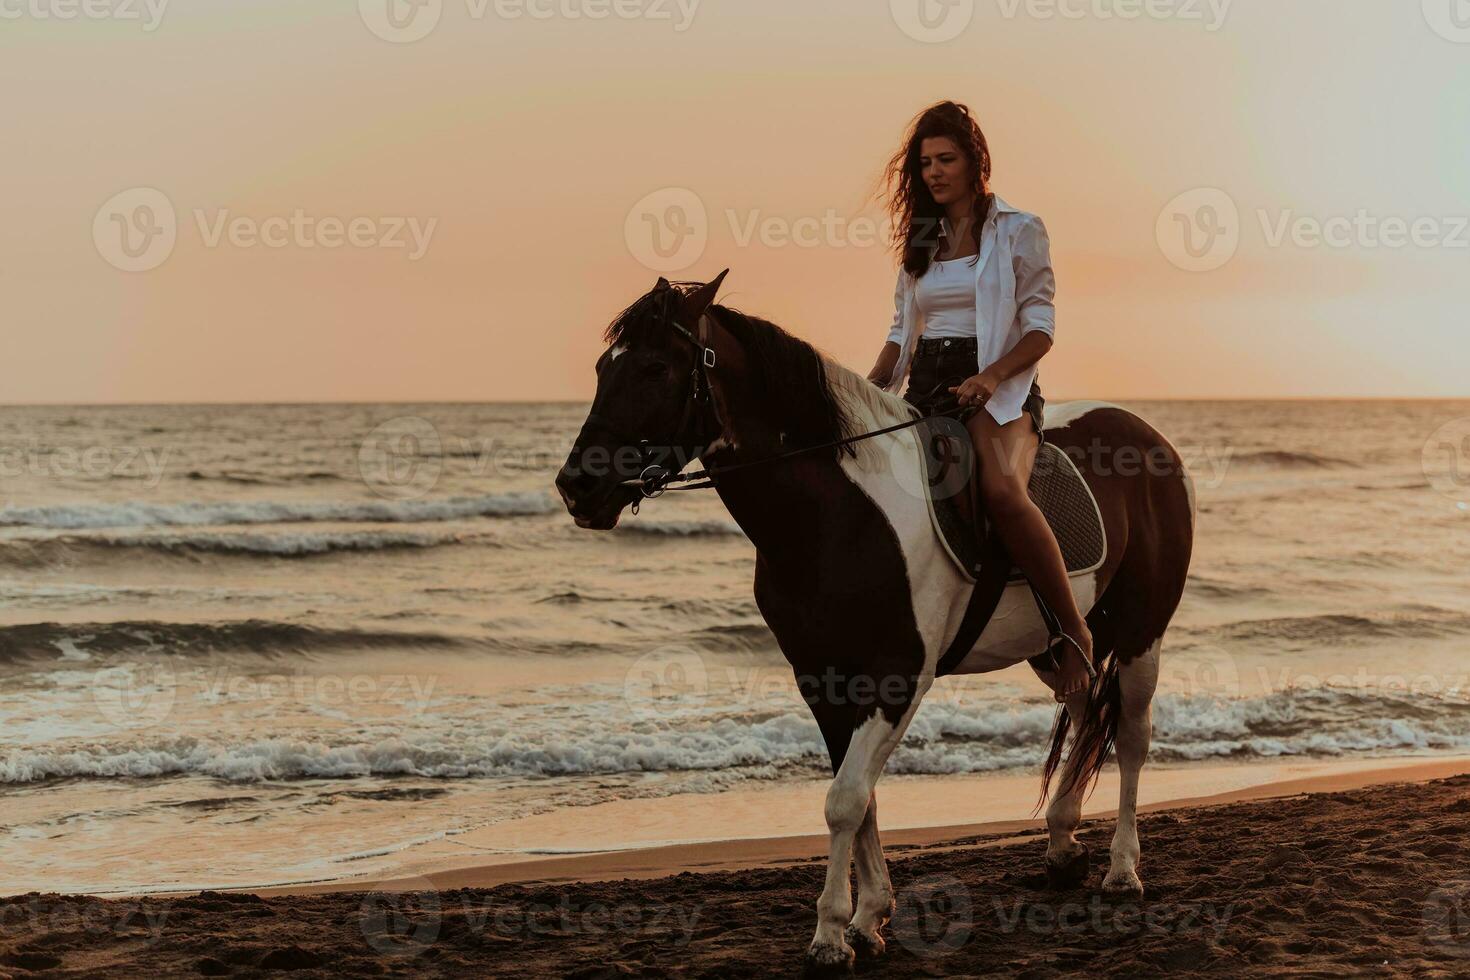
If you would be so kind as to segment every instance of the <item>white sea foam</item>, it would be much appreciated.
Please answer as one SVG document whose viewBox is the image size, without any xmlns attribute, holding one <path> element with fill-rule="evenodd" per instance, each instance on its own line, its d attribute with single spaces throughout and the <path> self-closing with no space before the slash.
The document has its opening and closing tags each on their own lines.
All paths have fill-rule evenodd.
<svg viewBox="0 0 1470 980">
<path fill-rule="evenodd" d="M 174 503 L 131 502 L 0 508 L 0 525 L 37 527 L 67 530 L 106 528 L 241 525 L 322 522 L 421 523 L 481 517 L 507 517 L 553 513 L 562 506 L 543 492 L 511 492 L 479 496 L 397 501 L 299 501 L 289 502 L 245 501 L 221 503 L 184 502 Z"/>
<path fill-rule="evenodd" d="M 701 536 L 743 535 L 743 530 L 732 520 L 663 520 L 636 518 L 631 520 L 624 520 L 619 524 L 618 531 L 624 533 L 671 536 L 676 537 Z"/>
<path fill-rule="evenodd" d="M 629 728 L 606 725 L 614 706 L 593 700 L 557 717 L 555 724 L 514 710 L 474 712 L 453 718 L 420 718 L 411 732 L 335 741 L 317 735 L 262 739 L 178 736 L 113 743 L 94 742 L 67 747 L 37 746 L 14 749 L 0 759 L 0 782 L 13 783 L 65 777 L 152 777 L 187 774 L 237 781 L 401 775 L 448 779 L 512 777 L 547 777 L 680 772 L 719 774 L 733 780 L 820 776 L 827 764 L 824 743 L 810 714 L 786 711 L 757 721 L 692 709 Z M 1163 696 L 1156 702 L 1154 759 L 1195 760 L 1226 757 L 1333 756 L 1356 753 L 1452 750 L 1470 746 L 1470 709 L 1457 703 L 1437 703 L 1416 722 L 1395 716 L 1389 703 L 1366 705 L 1363 716 L 1328 721 L 1352 696 L 1318 690 L 1231 701 Z M 890 772 L 912 774 L 970 773 L 1037 766 L 1045 756 L 1054 709 L 1048 704 L 935 704 L 921 711 L 887 766 Z"/>
<path fill-rule="evenodd" d="M 261 533 L 239 532 L 204 532 L 181 534 L 125 534 L 71 539 L 77 541 L 117 548 L 138 548 L 168 551 L 196 551 L 224 554 L 271 555 L 285 557 L 320 555 L 334 552 L 375 551 L 402 548 L 427 548 L 462 542 L 464 536 L 452 533 L 396 531 L 355 531 L 347 532 Z"/>
</svg>

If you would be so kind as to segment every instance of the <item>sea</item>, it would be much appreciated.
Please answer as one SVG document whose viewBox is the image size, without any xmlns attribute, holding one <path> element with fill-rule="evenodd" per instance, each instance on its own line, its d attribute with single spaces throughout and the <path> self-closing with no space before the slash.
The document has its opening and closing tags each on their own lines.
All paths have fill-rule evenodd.
<svg viewBox="0 0 1470 980">
<path fill-rule="evenodd" d="M 37 891 L 112 893 L 326 881 L 390 865 L 395 857 L 499 823 L 616 801 L 716 794 L 823 780 L 827 763 L 819 735 L 752 597 L 754 549 L 712 492 L 667 493 L 604 534 L 575 528 L 551 485 L 589 408 L 585 403 L 0 407 L 0 895 Z M 1165 433 L 1187 459 L 1198 490 L 1198 525 L 1188 589 L 1166 640 L 1150 765 L 1167 768 L 1317 758 L 1429 756 L 1470 750 L 1470 401 L 1305 401 L 1120 401 Z M 989 675 L 939 681 L 887 767 L 890 774 L 975 779 L 1036 771 L 1056 709 L 1025 665 Z M 587 848 L 617 844 L 613 825 Z"/>
</svg>

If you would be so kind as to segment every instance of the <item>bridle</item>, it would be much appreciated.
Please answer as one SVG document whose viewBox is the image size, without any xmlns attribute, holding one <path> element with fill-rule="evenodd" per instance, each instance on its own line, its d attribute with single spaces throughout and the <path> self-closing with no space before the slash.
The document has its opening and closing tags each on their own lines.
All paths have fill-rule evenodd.
<svg viewBox="0 0 1470 980">
<path fill-rule="evenodd" d="M 682 325 L 666 304 L 663 314 L 664 322 L 696 349 L 695 363 L 690 373 L 683 414 L 674 438 L 682 441 L 705 408 L 713 406 L 712 387 L 708 371 L 717 364 L 716 351 L 703 340 L 708 334 L 708 314 L 702 314 L 697 324 L 698 336 Z M 689 481 L 713 476 L 706 470 L 680 477 L 667 467 L 651 461 L 652 454 L 648 439 L 628 432 L 598 413 L 589 413 L 587 422 L 623 439 L 640 453 L 640 474 L 636 479 L 620 481 L 621 486 L 638 486 L 644 498 L 660 496 L 667 489 L 688 490 L 715 486 L 713 479 L 697 486 L 669 487 L 668 483 Z M 670 297 L 678 296 L 671 288 L 662 287 Z M 633 513 L 637 513 L 641 498 L 632 504 Z M 718 410 L 714 408 L 716 424 L 720 423 Z"/>
<path fill-rule="evenodd" d="M 654 498 L 670 490 L 694 490 L 718 487 L 716 477 L 741 470 L 773 463 L 815 451 L 845 445 L 914 426 L 935 417 L 948 416 L 949 412 L 938 412 L 880 429 L 841 439 L 785 452 L 760 459 L 723 467 L 708 467 L 689 474 L 676 475 L 665 466 L 650 462 L 649 440 L 627 432 L 597 413 L 588 414 L 587 422 L 623 439 L 640 453 L 640 475 L 634 479 L 620 481 L 620 486 L 636 486 L 643 496 L 631 505 L 632 513 L 637 514 L 642 498 Z M 689 390 L 678 434 L 683 436 L 689 427 L 690 419 L 712 403 L 712 387 L 708 371 L 717 365 L 716 351 L 706 343 L 709 313 L 702 313 L 697 325 L 698 336 L 678 321 L 673 312 L 666 307 L 663 316 L 668 326 L 696 349 L 695 363 L 690 375 Z M 715 408 L 715 422 L 721 423 Z"/>
</svg>

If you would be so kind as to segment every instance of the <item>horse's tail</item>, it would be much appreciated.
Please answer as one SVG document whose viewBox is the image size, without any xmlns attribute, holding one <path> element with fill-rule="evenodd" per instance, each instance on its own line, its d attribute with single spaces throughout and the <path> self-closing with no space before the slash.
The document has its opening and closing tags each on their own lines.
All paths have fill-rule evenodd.
<svg viewBox="0 0 1470 980">
<path fill-rule="evenodd" d="M 1065 795 L 1075 789 L 1085 797 L 1090 793 L 1115 744 L 1122 708 L 1122 700 L 1118 659 L 1110 643 L 1104 648 L 1097 664 L 1098 672 L 1090 690 L 1087 706 L 1078 731 L 1073 739 L 1058 794 Z M 1052 732 L 1050 749 L 1043 767 L 1038 812 L 1045 802 L 1054 776 L 1061 765 L 1071 726 L 1070 712 L 1060 709 Z M 1095 640 L 1103 638 L 1095 633 Z"/>
</svg>

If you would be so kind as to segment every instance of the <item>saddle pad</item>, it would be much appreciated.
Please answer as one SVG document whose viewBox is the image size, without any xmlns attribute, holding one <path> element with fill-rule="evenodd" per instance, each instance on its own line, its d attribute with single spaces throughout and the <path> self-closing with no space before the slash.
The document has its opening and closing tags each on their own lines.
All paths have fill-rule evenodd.
<svg viewBox="0 0 1470 980">
<path fill-rule="evenodd" d="M 949 555 L 969 581 L 974 581 L 979 570 L 980 544 L 975 530 L 955 503 L 974 470 L 974 450 L 965 427 L 953 419 L 938 417 L 915 426 L 923 460 L 926 498 L 934 528 Z M 1061 548 L 1069 577 L 1094 572 L 1106 558 L 1106 541 L 1099 508 L 1092 493 L 1069 455 L 1048 441 L 1039 448 L 1028 488 L 1029 496 L 1043 512 Z M 1009 578 L 1011 582 L 1025 581 L 1020 569 L 1013 566 Z"/>
</svg>

